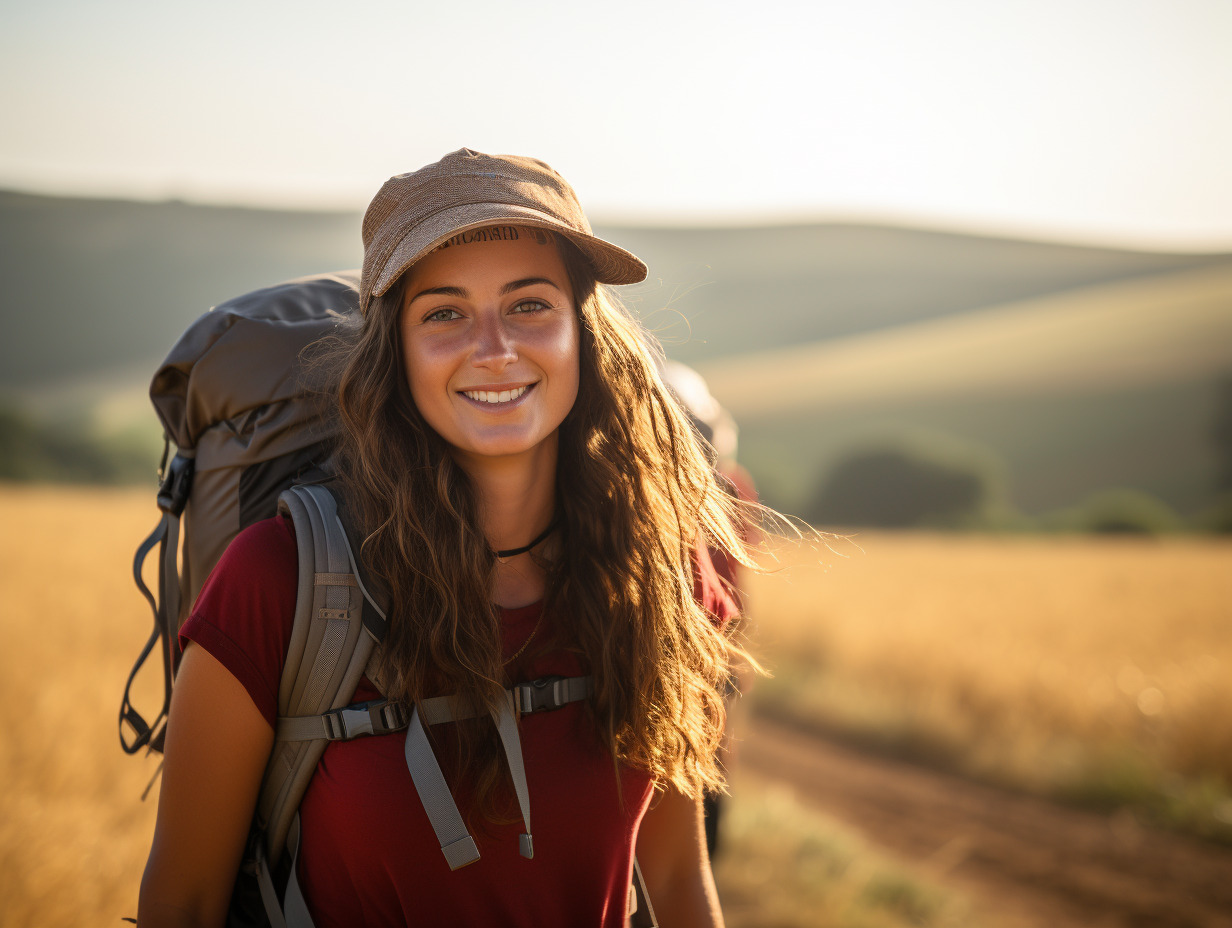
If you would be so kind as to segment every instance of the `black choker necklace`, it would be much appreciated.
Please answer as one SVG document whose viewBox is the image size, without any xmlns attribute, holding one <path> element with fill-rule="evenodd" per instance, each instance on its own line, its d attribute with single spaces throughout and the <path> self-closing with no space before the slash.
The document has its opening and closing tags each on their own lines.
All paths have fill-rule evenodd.
<svg viewBox="0 0 1232 928">
<path fill-rule="evenodd" d="M 554 519 L 543 532 L 528 544 L 524 546 L 516 548 L 496 551 L 495 554 L 497 558 L 502 560 L 523 554 L 531 550 L 548 538 L 556 529 L 558 525 L 557 521 Z"/>
</svg>

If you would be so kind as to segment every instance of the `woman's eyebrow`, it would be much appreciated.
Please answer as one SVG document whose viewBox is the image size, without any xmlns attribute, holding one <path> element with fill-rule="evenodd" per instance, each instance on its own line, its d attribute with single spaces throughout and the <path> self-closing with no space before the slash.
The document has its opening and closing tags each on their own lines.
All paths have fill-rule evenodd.
<svg viewBox="0 0 1232 928">
<path fill-rule="evenodd" d="M 501 294 L 505 295 L 528 286 L 543 284 L 548 285 L 559 291 L 561 289 L 556 283 L 549 279 L 542 277 L 530 277 L 513 281 L 506 284 L 501 288 Z"/>
<path fill-rule="evenodd" d="M 426 288 L 417 292 L 407 301 L 408 305 L 423 296 L 432 295 L 440 295 L 464 299 L 469 298 L 469 292 L 464 288 L 453 286 L 442 286 L 438 287 Z M 563 292 L 555 282 L 547 278 L 541 277 L 529 277 L 512 281 L 502 286 L 500 291 L 501 295 L 506 295 L 516 290 L 535 285 L 545 284 Z"/>
<path fill-rule="evenodd" d="M 463 288 L 452 286 L 444 286 L 440 287 L 426 288 L 419 291 L 407 301 L 408 305 L 423 296 L 430 295 L 441 295 L 454 297 L 464 299 L 468 296 L 468 292 Z"/>
</svg>

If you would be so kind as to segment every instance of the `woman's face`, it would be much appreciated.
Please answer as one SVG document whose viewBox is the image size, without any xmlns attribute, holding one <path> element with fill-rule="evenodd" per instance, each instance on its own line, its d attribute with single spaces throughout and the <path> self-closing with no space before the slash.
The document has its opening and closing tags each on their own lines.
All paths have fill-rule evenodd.
<svg viewBox="0 0 1232 928">
<path fill-rule="evenodd" d="M 579 379 L 579 323 L 565 266 L 552 235 L 534 230 L 501 228 L 504 237 L 476 237 L 480 240 L 451 244 L 421 259 L 408 273 L 400 323 L 408 383 L 413 400 L 427 423 L 450 444 L 459 463 L 550 452 L 554 464 L 557 429 L 576 401 Z"/>
</svg>

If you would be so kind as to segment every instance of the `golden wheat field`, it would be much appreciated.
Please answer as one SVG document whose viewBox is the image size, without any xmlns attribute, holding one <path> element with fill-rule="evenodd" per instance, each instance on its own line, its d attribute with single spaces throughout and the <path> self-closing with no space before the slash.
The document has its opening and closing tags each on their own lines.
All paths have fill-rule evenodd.
<svg viewBox="0 0 1232 928">
<path fill-rule="evenodd" d="M 760 681 L 757 699 L 846 724 L 941 731 L 952 749 L 992 769 L 1034 746 L 1086 742 L 1143 744 L 1178 770 L 1199 770 L 1228 760 L 1229 689 L 1219 670 L 1230 665 L 1228 545 L 1210 541 L 1110 542 L 875 535 L 839 547 L 846 558 L 823 553 L 829 570 L 817 569 L 818 552 L 787 551 L 782 559 L 796 566 L 755 579 L 752 589 L 763 653 L 778 672 L 774 680 Z M 157 762 L 120 753 L 116 721 L 122 685 L 151 621 L 130 577 L 132 552 L 156 520 L 151 491 L 0 487 L 0 584 L 5 600 L 0 688 L 9 721 L 0 748 L 0 925 L 13 926 L 112 925 L 135 912 L 137 887 L 153 827 L 154 803 L 138 801 Z M 733 839 L 719 872 L 738 904 L 729 925 L 765 925 L 755 874 L 774 882 L 764 895 L 778 925 L 968 924 L 945 890 L 917 880 L 781 792 L 738 791 L 730 815 Z M 883 908 L 871 916 L 852 902 L 879 879 L 909 882 L 937 915 L 922 923 L 918 904 L 901 914 Z M 142 690 L 142 707 L 155 707 L 161 683 L 151 674 Z M 818 884 L 815 873 L 862 873 Z"/>
<path fill-rule="evenodd" d="M 0 584 L 5 600 L 0 692 L 11 717 L 0 745 L 0 781 L 5 809 L 0 818 L 0 924 L 26 926 L 117 925 L 119 917 L 136 915 L 137 884 L 152 832 L 155 807 L 137 800 L 157 766 L 151 758 L 131 759 L 120 752 L 117 724 L 119 697 L 126 676 L 152 625 L 130 577 L 133 548 L 155 523 L 151 493 L 131 491 L 0 488 Z M 152 689 L 143 704 L 153 706 Z"/>
<path fill-rule="evenodd" d="M 1232 826 L 1232 808 L 1227 799 L 1232 770 L 1232 545 L 1225 539 L 1192 537 L 971 536 L 873 533 L 832 540 L 833 551 L 787 546 L 780 549 L 782 569 L 750 580 L 760 648 L 776 675 L 759 683 L 756 698 L 760 709 L 941 761 L 973 775 L 1035 790 L 1111 802 L 1151 799 L 1174 823 L 1208 833 Z"/>
</svg>

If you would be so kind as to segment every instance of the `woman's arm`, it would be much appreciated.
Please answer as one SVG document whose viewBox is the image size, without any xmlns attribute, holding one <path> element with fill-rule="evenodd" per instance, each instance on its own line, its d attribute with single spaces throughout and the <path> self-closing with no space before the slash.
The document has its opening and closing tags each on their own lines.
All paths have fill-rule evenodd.
<svg viewBox="0 0 1232 928">
<path fill-rule="evenodd" d="M 204 648 L 191 642 L 183 654 L 171 702 L 156 829 L 141 887 L 138 918 L 141 928 L 168 926 L 222 926 L 248 834 L 262 776 L 273 744 L 273 731 L 240 682 Z"/>
<path fill-rule="evenodd" d="M 637 856 L 657 919 L 662 928 L 722 928 L 723 920 L 706 849 L 701 801 L 689 799 L 670 786 L 643 816 L 637 840 Z"/>
</svg>

